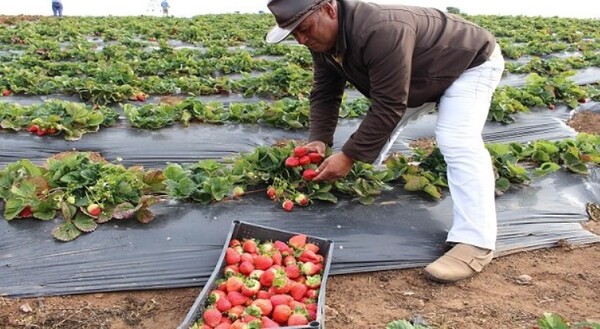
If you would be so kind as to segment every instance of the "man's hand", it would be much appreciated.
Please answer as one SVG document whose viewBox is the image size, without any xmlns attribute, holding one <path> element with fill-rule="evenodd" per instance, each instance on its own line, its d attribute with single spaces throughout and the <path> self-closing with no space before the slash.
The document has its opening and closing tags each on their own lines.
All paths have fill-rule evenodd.
<svg viewBox="0 0 600 329">
<path fill-rule="evenodd" d="M 331 182 L 344 177 L 349 173 L 352 168 L 354 161 L 343 153 L 339 152 L 328 157 L 324 160 L 317 170 L 318 175 L 312 180 L 319 181 L 327 181 Z"/>
<path fill-rule="evenodd" d="M 323 157 L 325 156 L 326 146 L 326 144 L 320 141 L 313 141 L 303 146 L 310 152 L 315 152 L 322 156 Z"/>
</svg>

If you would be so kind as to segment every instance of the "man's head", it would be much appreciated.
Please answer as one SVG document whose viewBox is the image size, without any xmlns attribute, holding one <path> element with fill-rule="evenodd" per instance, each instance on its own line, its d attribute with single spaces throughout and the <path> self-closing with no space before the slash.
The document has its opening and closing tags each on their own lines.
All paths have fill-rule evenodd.
<svg viewBox="0 0 600 329">
<path fill-rule="evenodd" d="M 338 13 L 336 0 L 270 0 L 267 6 L 275 17 L 277 24 L 266 36 L 267 43 L 277 43 L 283 41 L 290 33 L 294 36 L 298 42 L 317 52 L 324 52 L 333 48 L 336 41 L 338 29 Z"/>
</svg>

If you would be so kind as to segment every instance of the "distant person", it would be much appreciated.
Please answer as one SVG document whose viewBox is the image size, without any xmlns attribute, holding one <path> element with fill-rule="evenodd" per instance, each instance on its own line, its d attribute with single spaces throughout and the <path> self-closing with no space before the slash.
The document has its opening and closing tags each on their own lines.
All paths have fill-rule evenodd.
<svg viewBox="0 0 600 329">
<path fill-rule="evenodd" d="M 164 0 L 161 2 L 162 12 L 163 10 L 163 15 L 164 17 L 168 16 L 168 12 L 170 7 L 167 1 L 168 0 Z"/>
<path fill-rule="evenodd" d="M 62 13 L 63 9 L 62 0 L 52 0 L 52 7 L 53 15 L 56 17 L 62 17 Z"/>
</svg>

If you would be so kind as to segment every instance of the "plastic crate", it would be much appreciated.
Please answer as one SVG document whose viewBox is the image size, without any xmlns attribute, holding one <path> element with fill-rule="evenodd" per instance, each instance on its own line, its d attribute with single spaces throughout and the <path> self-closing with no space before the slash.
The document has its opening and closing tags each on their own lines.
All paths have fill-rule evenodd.
<svg viewBox="0 0 600 329">
<path fill-rule="evenodd" d="M 223 277 L 223 270 L 226 265 L 225 260 L 225 254 L 231 240 L 236 239 L 241 240 L 249 238 L 254 238 L 261 241 L 274 240 L 286 241 L 293 236 L 301 233 L 282 230 L 267 227 L 235 220 L 233 222 L 218 262 L 208 281 L 205 285 L 181 324 L 179 325 L 178 329 L 189 329 L 196 321 L 202 317 L 208 296 L 211 291 L 216 288 L 216 284 L 217 280 Z M 324 258 L 324 264 L 321 284 L 319 289 L 316 319 L 307 325 L 301 326 L 288 326 L 279 328 L 296 329 L 324 329 L 324 314 L 326 285 L 333 253 L 333 241 L 313 236 L 307 235 L 307 242 L 313 243 L 319 246 L 319 252 Z"/>
</svg>

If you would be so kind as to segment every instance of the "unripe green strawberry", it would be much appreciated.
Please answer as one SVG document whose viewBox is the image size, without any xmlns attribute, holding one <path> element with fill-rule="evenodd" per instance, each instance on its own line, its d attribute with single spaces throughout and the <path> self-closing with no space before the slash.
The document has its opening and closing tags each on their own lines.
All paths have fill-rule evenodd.
<svg viewBox="0 0 600 329">
<path fill-rule="evenodd" d="M 76 201 L 74 196 L 68 196 L 66 200 L 69 204 L 74 204 L 75 202 Z"/>
<path fill-rule="evenodd" d="M 232 193 L 234 197 L 239 197 L 243 196 L 245 192 L 243 188 L 240 186 L 235 186 Z"/>
</svg>

